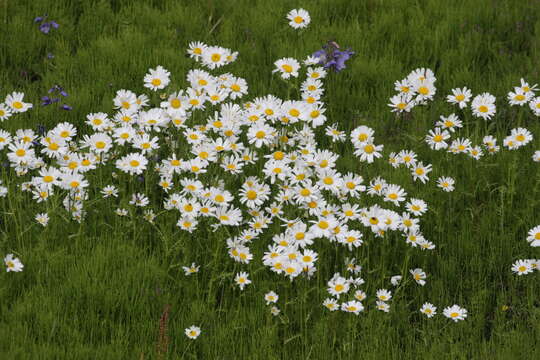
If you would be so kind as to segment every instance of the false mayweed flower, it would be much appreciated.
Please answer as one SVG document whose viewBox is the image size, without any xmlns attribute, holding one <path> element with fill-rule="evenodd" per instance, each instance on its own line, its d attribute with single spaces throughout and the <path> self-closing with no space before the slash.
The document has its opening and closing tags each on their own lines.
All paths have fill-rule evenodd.
<svg viewBox="0 0 540 360">
<path fill-rule="evenodd" d="M 443 314 L 455 322 L 457 322 L 460 320 L 464 320 L 467 316 L 467 310 L 458 306 L 459 305 L 455 305 L 446 308 L 443 310 Z"/>
<path fill-rule="evenodd" d="M 353 56 L 355 53 L 348 48 L 344 50 L 340 50 L 340 46 L 334 41 L 328 41 L 327 44 L 323 45 L 323 48 L 315 52 L 312 56 L 319 59 L 318 64 L 321 65 L 326 69 L 332 69 L 337 72 L 338 72 L 346 68 L 345 62 Z"/>
</svg>

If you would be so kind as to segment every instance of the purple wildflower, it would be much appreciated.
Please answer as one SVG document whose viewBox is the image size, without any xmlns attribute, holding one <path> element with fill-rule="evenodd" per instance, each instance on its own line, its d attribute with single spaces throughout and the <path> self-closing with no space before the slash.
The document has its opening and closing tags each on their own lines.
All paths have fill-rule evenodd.
<svg viewBox="0 0 540 360">
<path fill-rule="evenodd" d="M 45 16 L 39 16 L 34 19 L 35 24 L 36 23 L 40 23 L 39 28 L 40 31 L 45 34 L 48 34 L 52 28 L 57 29 L 60 25 L 54 21 L 50 21 L 46 22 L 47 14 L 43 15 Z"/>
<path fill-rule="evenodd" d="M 313 56 L 319 58 L 319 64 L 324 66 L 325 69 L 333 68 L 337 72 L 341 71 L 346 67 L 345 62 L 355 53 L 348 48 L 344 50 L 340 50 L 339 45 L 333 41 L 329 41 L 327 44 L 323 45 L 323 48 L 313 53 Z"/>
<path fill-rule="evenodd" d="M 68 111 L 72 110 L 72 107 L 66 104 L 63 104 L 61 107 L 61 109 Z"/>
</svg>

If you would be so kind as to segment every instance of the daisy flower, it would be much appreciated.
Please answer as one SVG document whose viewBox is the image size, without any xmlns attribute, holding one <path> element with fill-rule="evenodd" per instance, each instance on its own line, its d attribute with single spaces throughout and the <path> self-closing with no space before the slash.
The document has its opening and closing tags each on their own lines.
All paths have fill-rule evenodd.
<svg viewBox="0 0 540 360">
<path fill-rule="evenodd" d="M 9 118 L 12 114 L 11 108 L 5 104 L 4 103 L 0 103 L 0 121 L 3 121 Z"/>
<path fill-rule="evenodd" d="M 115 165 L 118 169 L 123 171 L 131 175 L 138 175 L 142 173 L 146 168 L 148 161 L 142 154 L 138 153 L 132 153 L 127 155 L 116 161 Z"/>
<path fill-rule="evenodd" d="M 194 325 L 190 327 L 185 329 L 185 333 L 187 337 L 193 340 L 197 338 L 200 334 L 201 333 L 201 329 L 198 327 Z"/>
<path fill-rule="evenodd" d="M 323 306 L 325 306 L 328 310 L 333 311 L 335 311 L 339 309 L 339 307 L 336 299 L 330 298 L 328 298 L 323 301 Z"/>
<path fill-rule="evenodd" d="M 469 102 L 472 95 L 471 91 L 466 87 L 462 88 L 457 88 L 450 90 L 452 91 L 452 95 L 448 95 L 447 98 L 447 102 L 451 103 L 452 104 L 456 104 L 462 109 L 466 107 L 468 102 Z"/>
<path fill-rule="evenodd" d="M 358 146 L 354 152 L 355 156 L 359 157 L 360 161 L 363 161 L 369 163 L 373 163 L 374 159 L 382 157 L 381 151 L 383 150 L 384 144 L 376 145 L 372 143 L 365 143 L 362 145 Z"/>
<path fill-rule="evenodd" d="M 248 274 L 245 272 L 239 272 L 235 277 L 235 281 L 240 288 L 242 290 L 243 290 L 245 286 L 251 283 L 251 280 L 248 279 Z"/>
<path fill-rule="evenodd" d="M 268 305 L 271 303 L 275 303 L 278 301 L 279 297 L 274 291 L 269 291 L 271 292 L 266 293 L 264 297 L 267 305 Z"/>
<path fill-rule="evenodd" d="M 450 135 L 447 130 L 442 130 L 438 127 L 433 130 L 430 130 L 428 134 L 425 138 L 426 143 L 430 146 L 431 149 L 436 150 L 444 149 L 448 147 L 446 140 L 450 138 Z"/>
<path fill-rule="evenodd" d="M 496 100 L 494 96 L 486 92 L 476 96 L 472 101 L 471 106 L 472 111 L 474 116 L 483 118 L 485 120 L 489 120 L 496 112 L 495 100 Z"/>
<path fill-rule="evenodd" d="M 427 303 L 422 304 L 424 305 L 420 308 L 420 312 L 427 316 L 425 317 L 432 318 L 436 313 L 437 307 L 430 303 L 425 302 Z"/>
<path fill-rule="evenodd" d="M 9 107 L 12 112 L 17 113 L 22 113 L 27 111 L 28 110 L 34 106 L 30 103 L 27 103 L 23 102 L 23 99 L 25 94 L 21 92 L 14 92 L 6 96 L 5 100 L 5 104 Z"/>
<path fill-rule="evenodd" d="M 289 25 L 295 29 L 304 28 L 308 26 L 310 22 L 310 17 L 309 13 L 305 10 L 301 8 L 299 9 L 294 9 L 289 12 L 286 17 L 289 21 Z"/>
<path fill-rule="evenodd" d="M 153 69 L 149 69 L 148 73 L 144 76 L 145 87 L 155 91 L 163 89 L 170 83 L 170 72 L 165 69 L 160 65 Z"/>
<path fill-rule="evenodd" d="M 298 71 L 300 67 L 299 63 L 296 59 L 292 58 L 283 58 L 278 60 L 273 64 L 277 67 L 271 72 L 280 72 L 282 79 L 288 79 L 292 76 L 293 77 L 298 77 Z"/>
<path fill-rule="evenodd" d="M 44 227 L 46 227 L 48 223 L 49 219 L 49 216 L 46 214 L 48 213 L 40 213 L 36 215 L 35 220 Z"/>
<path fill-rule="evenodd" d="M 390 103 L 387 105 L 392 108 L 392 112 L 410 112 L 411 109 L 415 106 L 415 102 L 412 98 L 411 94 L 403 94 L 403 93 L 394 96 L 390 98 Z"/>
<path fill-rule="evenodd" d="M 402 279 L 402 276 L 400 275 L 396 275 L 391 277 L 390 281 L 393 286 L 398 286 Z"/>
<path fill-rule="evenodd" d="M 422 162 L 419 162 L 413 166 L 411 170 L 413 178 L 414 181 L 419 180 L 423 183 L 425 184 L 429 179 L 427 176 L 428 173 L 431 172 L 432 168 L 431 164 L 424 166 Z"/>
<path fill-rule="evenodd" d="M 529 100 L 535 95 L 531 92 L 525 93 L 522 89 L 518 87 L 517 89 L 516 87 L 514 92 L 510 92 L 507 94 L 507 98 L 511 106 L 516 106 L 514 105 L 522 106 L 527 103 L 529 102 Z"/>
<path fill-rule="evenodd" d="M 529 107 L 533 112 L 536 116 L 540 116 L 540 97 L 534 97 L 536 98 L 532 98 L 529 102 Z"/>
<path fill-rule="evenodd" d="M 424 286 L 426 282 L 424 279 L 425 279 L 427 275 L 426 274 L 421 268 L 417 268 L 413 270 L 411 268 L 410 272 L 413 277 L 413 278 L 419 285 Z"/>
<path fill-rule="evenodd" d="M 202 53 L 202 64 L 210 69 L 214 69 L 222 66 L 227 64 L 227 57 L 229 52 L 225 49 L 221 47 L 213 46 L 208 46 Z"/>
<path fill-rule="evenodd" d="M 448 192 L 452 192 L 454 189 L 455 180 L 453 178 L 449 177 L 439 177 L 437 181 L 437 186 L 439 187 L 444 191 Z"/>
<path fill-rule="evenodd" d="M 390 300 L 392 296 L 390 291 L 386 289 L 380 289 L 376 292 L 376 296 L 378 300 L 385 302 Z"/>
<path fill-rule="evenodd" d="M 17 257 L 15 259 L 13 254 L 7 254 L 7 255 L 4 259 L 5 264 L 7 268 L 6 271 L 9 272 L 13 271 L 14 272 L 21 272 L 24 267 L 24 266 Z"/>
<path fill-rule="evenodd" d="M 271 314 L 274 316 L 278 316 L 280 313 L 281 312 L 279 308 L 275 306 L 272 306 L 270 310 Z"/>
<path fill-rule="evenodd" d="M 185 274 L 185 276 L 189 276 L 195 273 L 199 272 L 199 270 L 200 266 L 199 266 L 194 263 L 193 263 L 189 266 L 183 266 L 182 268 Z"/>
<path fill-rule="evenodd" d="M 531 262 L 528 260 L 517 260 L 512 266 L 511 270 L 518 275 L 524 275 L 533 272 L 533 268 Z"/>
<path fill-rule="evenodd" d="M 462 121 L 458 118 L 456 114 L 453 113 L 446 117 L 442 115 L 440 116 L 440 120 L 434 125 L 443 129 L 448 129 L 451 133 L 455 132 L 456 128 L 461 128 L 462 126 Z"/>
<path fill-rule="evenodd" d="M 331 295 L 336 297 L 339 298 L 341 294 L 345 294 L 348 292 L 349 288 L 349 284 L 346 279 L 340 276 L 339 273 L 335 273 L 337 274 L 334 274 L 333 278 L 328 281 L 328 291 Z"/>
<path fill-rule="evenodd" d="M 118 189 L 113 185 L 106 185 L 101 191 L 102 194 L 104 198 L 113 197 L 118 197 Z"/>
<path fill-rule="evenodd" d="M 364 307 L 361 302 L 360 302 L 356 300 L 352 300 L 341 304 L 341 310 L 345 312 L 350 312 L 356 314 L 354 315 L 359 315 L 360 312 L 364 310 Z"/>
<path fill-rule="evenodd" d="M 467 310 L 458 306 L 459 305 L 454 305 L 450 307 L 446 307 L 443 311 L 443 314 L 447 317 L 451 319 L 455 322 L 457 322 L 460 320 L 464 320 L 467 316 Z"/>
<path fill-rule="evenodd" d="M 388 313 L 390 310 L 390 305 L 383 301 L 376 301 L 376 308 L 380 311 L 382 311 Z"/>
<path fill-rule="evenodd" d="M 526 239 L 530 244 L 533 247 L 539 247 L 540 245 L 540 225 L 539 225 L 529 230 L 528 235 Z"/>
<path fill-rule="evenodd" d="M 536 150 L 533 154 L 532 158 L 534 162 L 540 162 L 540 150 Z M 1 150 L 1 146 L 0 144 L 0 148 Z"/>
</svg>

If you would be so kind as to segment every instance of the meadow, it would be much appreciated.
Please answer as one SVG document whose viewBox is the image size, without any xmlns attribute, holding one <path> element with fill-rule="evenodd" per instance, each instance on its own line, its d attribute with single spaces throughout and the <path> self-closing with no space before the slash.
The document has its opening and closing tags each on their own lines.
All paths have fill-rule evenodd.
<svg viewBox="0 0 540 360">
<path fill-rule="evenodd" d="M 233 258 L 229 241 L 254 223 L 244 202 L 246 176 L 254 176 L 274 189 L 261 210 L 275 203 L 277 185 L 263 176 L 265 155 L 276 156 L 268 145 L 254 146 L 246 127 L 241 139 L 260 159 L 236 175 L 216 165 L 203 174 L 174 174 L 171 191 L 165 192 L 154 166 L 174 153 L 183 160 L 194 157 L 180 127 L 148 131 L 161 140 L 161 149 L 148 153 L 149 167 L 136 176 L 120 169 L 116 162 L 132 151 L 114 145 L 85 177 L 89 184 L 80 219 L 65 209 L 66 190 L 59 185 L 44 202 L 21 188 L 40 172 L 37 168 L 18 175 L 6 148 L 0 150 L 0 179 L 7 192 L 0 199 L 0 257 L 11 253 L 25 265 L 22 271 L 0 271 L 0 359 L 530 359 L 539 357 L 540 311 L 538 268 L 520 276 L 512 268 L 515 261 L 540 257 L 539 249 L 527 241 L 528 232 L 540 224 L 540 162 L 533 155 L 540 149 L 540 118 L 527 106 L 510 106 L 507 96 L 523 79 L 532 85 L 540 82 L 540 1 L 487 0 L 469 1 L 414 0 L 226 1 L 121 0 L 99 1 L 0 1 L 0 101 L 15 91 L 24 93 L 24 101 L 34 106 L 0 122 L 0 130 L 14 135 L 19 128 L 44 134 L 67 121 L 77 128 L 75 144 L 97 131 L 86 118 L 93 113 L 117 114 L 114 99 L 122 88 L 148 96 L 150 107 L 158 107 L 171 93 L 191 86 L 185 77 L 191 69 L 202 69 L 215 76 L 228 73 L 247 81 L 247 95 L 225 101 L 240 104 L 271 94 L 283 100 L 299 100 L 305 92 L 300 90 L 307 66 L 302 65 L 299 78 L 282 79 L 274 62 L 287 57 L 301 62 L 331 40 L 355 52 L 341 71 L 327 71 L 322 98 L 326 123 L 312 130 L 318 147 L 339 155 L 336 170 L 361 176 L 367 190 L 349 199 L 367 214 L 377 205 L 403 214 L 406 200 L 398 205 L 367 193 L 378 177 L 405 190 L 409 199 L 423 199 L 428 210 L 419 217 L 422 235 L 436 247 L 425 251 L 406 242 L 401 230 L 377 233 L 357 219 L 348 226 L 362 232 L 362 245 L 348 248 L 330 236 L 316 236 L 310 248 L 318 254 L 315 273 L 288 278 L 271 270 L 262 260 L 275 235 L 284 232 L 287 222 L 274 217 L 248 246 L 252 259 Z M 240 224 L 224 225 L 209 217 L 199 217 L 197 228 L 190 233 L 181 227 L 192 218 L 164 208 L 164 201 L 181 187 L 181 179 L 187 176 L 219 189 L 221 180 L 245 220 Z M 402 113 L 388 106 L 397 82 L 419 67 L 433 70 L 437 92 L 424 104 Z M 463 123 L 447 142 L 464 137 L 484 152 L 479 158 L 430 148 L 424 138 L 440 119 L 455 113 Z M 345 311 L 331 311 L 322 304 L 331 297 L 328 283 L 336 273 L 366 281 L 340 297 L 339 302 L 352 300 L 355 288 L 368 294 L 358 315 Z M 496 97 L 497 112 L 487 121 L 445 100 L 453 88 L 469 88 L 474 96 L 487 92 Z M 238 51 L 237 60 L 216 69 L 207 69 L 186 52 L 195 41 Z M 371 162 L 361 161 L 350 134 L 363 125 L 373 129 L 374 144 L 383 144 L 382 156 Z M 389 155 L 411 149 L 421 163 L 433 166 L 426 183 L 414 179 L 409 168 L 390 164 Z M 157 92 L 145 85 L 144 76 L 159 66 L 170 71 L 170 84 Z M 189 111 L 188 128 L 206 124 L 221 107 L 208 105 L 206 109 Z M 526 145 L 512 150 L 502 142 L 517 128 L 525 128 L 534 136 Z M 298 30 L 288 25 L 287 12 L 300 8 L 308 10 L 311 20 L 308 26 Z M 321 219 L 293 202 L 283 209 L 285 219 L 305 218 L 304 223 Z M 442 310 L 456 304 L 468 311 L 463 321 L 451 321 Z M 377 307 L 377 290 L 390 289 L 389 312 Z M 436 185 L 439 177 L 453 177 L 456 189 L 448 193 Z M 334 141 L 324 132 L 330 124 L 344 133 L 346 141 Z M 427 302 L 437 305 L 437 314 L 430 319 L 418 310 Z M 412 278 L 409 270 L 419 268 L 427 274 L 425 286 Z M 482 140 L 489 135 L 497 139 L 499 150 L 492 154 Z M 149 204 L 141 207 L 132 201 L 135 193 L 146 194 Z M 252 282 L 240 289 L 237 274 L 246 272 Z M 104 196 L 102 188 L 114 184 L 119 196 Z M 354 257 L 361 270 L 353 274 L 345 261 Z M 191 326 L 200 327 L 200 334 L 193 340 L 184 331 Z M 276 128 L 300 130 L 301 124 L 269 124 Z M 268 305 L 265 297 L 272 290 L 280 297 L 275 304 Z M 40 213 L 49 214 L 46 227 L 34 219 Z M 44 95 L 60 99 L 45 106 Z M 395 275 L 403 276 L 399 285 L 390 284 Z M 54 21 L 59 27 L 42 28 L 47 21 Z M 192 264 L 200 266 L 196 272 L 184 271 Z"/>
</svg>

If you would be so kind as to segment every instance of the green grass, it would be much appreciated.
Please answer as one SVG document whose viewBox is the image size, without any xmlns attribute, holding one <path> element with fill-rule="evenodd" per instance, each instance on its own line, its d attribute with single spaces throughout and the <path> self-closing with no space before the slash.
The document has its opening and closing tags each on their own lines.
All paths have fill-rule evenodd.
<svg viewBox="0 0 540 360">
<path fill-rule="evenodd" d="M 176 228 L 177 214 L 163 213 L 153 227 L 139 217 L 126 219 L 114 216 L 114 208 L 127 205 L 128 197 L 112 202 L 95 197 L 86 207 L 89 215 L 81 225 L 68 219 L 58 194 L 47 204 L 35 204 L 16 187 L 21 182 L 10 169 L 2 168 L 1 178 L 10 191 L 0 202 L 0 255 L 15 252 L 25 265 L 24 272 L 0 274 L 0 358 L 8 359 L 156 359 L 160 318 L 166 305 L 170 304 L 167 359 L 393 359 L 420 358 L 457 359 L 515 359 L 539 357 L 540 313 L 538 274 L 519 277 L 509 271 L 514 260 L 539 256 L 525 241 L 527 230 L 540 223 L 540 167 L 530 159 L 534 150 L 540 149 L 540 121 L 527 110 L 505 106 L 506 93 L 524 77 L 531 83 L 540 82 L 540 4 L 536 1 L 489 0 L 475 1 L 410 0 L 320 1 L 44 1 L 0 2 L 0 98 L 15 90 L 24 92 L 35 108 L 0 124 L 1 129 L 35 128 L 39 123 L 51 128 L 58 122 L 68 121 L 90 131 L 83 123 L 88 112 L 112 112 L 112 99 L 119 88 L 146 94 L 142 79 L 147 70 L 161 64 L 172 73 L 171 90 L 186 87 L 185 73 L 196 64 L 184 55 L 189 42 L 194 39 L 240 51 L 238 60 L 224 69 L 247 80 L 250 98 L 270 93 L 286 98 L 287 86 L 271 74 L 274 61 L 282 57 L 304 58 L 330 39 L 357 52 L 346 70 L 325 80 L 328 120 L 348 132 L 362 123 L 374 127 L 376 143 L 383 143 L 385 157 L 392 151 L 411 149 L 434 168 L 427 186 L 413 182 L 407 169 L 394 169 L 381 159 L 370 166 L 353 158 L 350 144 L 332 145 L 327 139 L 320 142 L 343 156 L 337 167 L 359 173 L 367 181 L 377 176 L 403 186 L 411 197 L 424 199 L 431 209 L 421 220 L 423 234 L 438 246 L 432 253 L 409 248 L 396 233 L 380 240 L 365 232 L 365 245 L 353 252 L 363 267 L 368 311 L 360 316 L 328 312 L 320 305 L 327 296 L 326 283 L 335 271 L 344 271 L 343 259 L 352 253 L 320 241 L 314 247 L 320 256 L 317 274 L 309 281 L 301 277 L 292 283 L 263 267 L 260 259 L 278 225 L 274 225 L 251 247 L 256 260 L 242 267 L 227 256 L 224 232 L 213 233 L 204 225 L 191 236 Z M 453 87 L 470 87 L 475 94 L 487 91 L 497 96 L 498 113 L 492 122 L 474 119 L 466 111 L 460 137 L 468 137 L 477 145 L 485 134 L 495 135 L 500 143 L 513 127 L 526 126 L 536 137 L 526 148 L 483 157 L 480 161 L 430 150 L 422 139 L 440 115 L 456 111 L 442 99 Z M 409 119 L 396 119 L 386 104 L 394 93 L 393 83 L 419 66 L 433 69 L 437 77 L 437 101 L 415 109 Z M 389 276 L 421 266 L 429 275 L 426 287 L 406 286 L 396 294 L 389 314 L 373 310 L 373 295 L 378 288 L 389 287 Z M 427 300 L 442 308 L 457 303 L 470 311 L 467 320 L 455 324 L 441 315 L 427 321 L 417 310 Z M 70 95 L 66 100 L 74 108 L 70 113 L 39 105 L 39 100 L 53 84 L 61 84 Z M 300 33 L 287 26 L 284 14 L 300 6 L 311 12 L 312 24 Z M 91 199 L 110 181 L 111 166 L 91 175 Z M 61 26 L 47 35 L 41 34 L 32 19 L 46 13 Z M 280 317 L 272 317 L 262 297 L 270 289 L 279 293 Z M 456 178 L 456 191 L 446 194 L 435 188 L 434 180 L 442 174 Z M 253 281 L 242 293 L 233 283 L 234 273 L 248 270 Z M 126 175 L 117 181 L 122 192 L 144 190 L 141 184 L 126 181 Z M 182 331 L 195 323 L 203 330 L 196 342 L 188 339 Z M 200 273 L 186 278 L 180 268 L 193 262 L 201 265 Z M 44 229 L 33 220 L 36 213 L 47 211 L 52 218 Z M 156 210 L 162 209 L 158 188 L 148 191 Z M 45 58 L 52 51 L 54 59 Z"/>
</svg>

